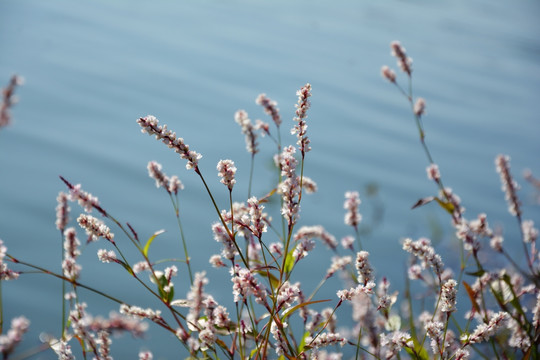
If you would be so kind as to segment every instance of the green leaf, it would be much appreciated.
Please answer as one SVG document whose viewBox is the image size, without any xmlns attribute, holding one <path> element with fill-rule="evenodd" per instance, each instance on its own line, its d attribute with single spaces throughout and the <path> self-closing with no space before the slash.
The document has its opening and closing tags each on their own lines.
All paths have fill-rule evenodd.
<svg viewBox="0 0 540 360">
<path fill-rule="evenodd" d="M 281 319 L 282 321 L 284 320 L 291 315 L 297 310 L 303 307 L 316 303 L 327 302 L 331 300 L 316 300 L 314 301 L 310 301 L 299 304 L 290 309 L 283 315 Z"/>
<path fill-rule="evenodd" d="M 285 273 L 290 273 L 292 270 L 294 266 L 294 258 L 292 252 L 289 252 L 287 256 L 284 269 Z"/>
<path fill-rule="evenodd" d="M 310 334 L 309 330 L 308 332 L 307 330 L 304 334 L 298 347 L 298 353 L 300 353 L 304 350 L 305 346 L 306 339 Z"/>
<path fill-rule="evenodd" d="M 444 209 L 452 215 L 455 209 L 454 205 L 451 202 L 447 201 L 440 200 L 439 198 L 435 197 L 434 200 Z"/>
<path fill-rule="evenodd" d="M 276 276 L 269 272 L 261 270 L 257 270 L 256 273 L 257 273 L 263 277 L 269 277 L 269 281 L 270 281 L 273 288 L 275 288 L 279 287 L 279 280 Z"/>
<path fill-rule="evenodd" d="M 151 244 L 158 235 L 159 235 L 166 231 L 164 230 L 160 230 L 156 232 L 147 240 L 147 241 L 143 249 L 143 253 L 146 258 L 148 255 L 148 251 Z"/>
</svg>

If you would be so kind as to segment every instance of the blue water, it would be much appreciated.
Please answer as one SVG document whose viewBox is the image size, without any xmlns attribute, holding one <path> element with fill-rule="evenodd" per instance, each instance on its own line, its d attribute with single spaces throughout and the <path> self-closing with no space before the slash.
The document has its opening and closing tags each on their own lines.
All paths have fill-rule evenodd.
<svg viewBox="0 0 540 360">
<path fill-rule="evenodd" d="M 540 4 L 534 0 L 517 2 L 457 1 L 443 3 L 391 1 L 376 3 L 346 1 L 335 5 L 310 1 L 215 1 L 154 3 L 139 1 L 0 1 L 0 82 L 5 85 L 13 72 L 24 76 L 26 84 L 17 91 L 21 102 L 13 109 L 14 123 L 0 132 L 0 236 L 13 256 L 60 271 L 60 238 L 54 226 L 57 192 L 65 189 L 57 175 L 61 175 L 99 197 L 103 206 L 122 221 L 131 223 L 143 237 L 163 228 L 168 230 L 151 251 L 154 257 L 182 257 L 174 216 L 166 195 L 156 189 L 145 173 L 148 160 L 158 160 L 169 175 L 178 174 L 187 188 L 182 194 L 183 219 L 195 270 L 206 269 L 208 255 L 220 252 L 208 227 L 214 219 L 211 205 L 196 174 L 185 170 L 185 161 L 138 129 L 136 118 L 152 113 L 204 156 L 199 165 L 223 205 L 227 196 L 214 171 L 219 159 L 232 158 L 239 168 L 236 200 L 244 200 L 250 164 L 242 133 L 233 119 L 235 110 L 245 109 L 253 119 L 266 117 L 253 100 L 263 91 L 279 103 L 283 120 L 283 143 L 293 143 L 287 131 L 292 125 L 296 90 L 308 81 L 314 86 L 308 128 L 313 150 L 306 157 L 305 172 L 318 183 L 319 193 L 303 199 L 301 225 L 321 224 L 338 238 L 352 233 L 343 223 L 343 194 L 349 190 L 360 190 L 364 200 L 361 210 L 369 224 L 372 205 L 380 201 L 384 208 L 384 219 L 364 241 L 379 276 L 387 275 L 399 290 L 406 258 L 398 242 L 404 237 L 432 236 L 434 229 L 441 226 L 443 248 L 454 249 L 447 216 L 433 206 L 411 211 L 410 207 L 420 197 L 432 195 L 436 187 L 425 178 L 426 162 L 406 100 L 378 74 L 383 63 L 396 68 L 388 46 L 391 40 L 400 40 L 414 60 L 414 93 L 427 99 L 426 140 L 447 184 L 462 197 L 469 219 L 485 211 L 491 224 L 503 226 L 509 243 L 518 231 L 507 210 L 493 162 L 498 153 L 511 155 L 513 172 L 522 186 L 525 217 L 540 223 L 539 208 L 533 201 L 534 192 L 519 175 L 525 167 L 540 175 L 539 153 L 540 73 Z M 24 314 L 33 322 L 22 348 L 38 346 L 40 332 L 58 333 L 60 283 L 40 274 L 24 274 L 18 282 L 2 283 L 5 319 Z M 145 307 L 155 305 L 117 266 L 98 263 L 95 254 L 100 245 L 92 244 L 81 258 L 83 273 L 82 281 Z M 153 329 L 142 346 L 153 351 L 156 358 L 172 358 L 182 348 L 160 329 Z M 271 184 L 268 166 L 275 147 L 263 138 L 256 169 L 262 176 L 254 185 L 254 194 L 262 195 Z M 209 291 L 222 303 L 231 305 L 228 275 L 209 268 Z M 112 344 L 117 358 L 134 358 L 142 344 L 125 338 Z M 91 314 L 104 316 L 117 306 L 85 292 Z M 335 279 L 319 296 L 333 299 L 340 283 Z M 327 251 L 320 245 L 312 260 L 329 264 Z M 365 185 L 376 184 L 380 193 L 375 200 L 367 199 Z M 326 268 L 304 266 L 298 274 L 324 274 Z M 182 297 L 187 290 L 187 279 L 177 279 L 177 291 Z M 306 286 L 318 283 L 320 276 L 307 277 Z M 54 359 L 50 351 L 32 358 Z M 80 209 L 73 204 L 74 219 Z"/>
</svg>

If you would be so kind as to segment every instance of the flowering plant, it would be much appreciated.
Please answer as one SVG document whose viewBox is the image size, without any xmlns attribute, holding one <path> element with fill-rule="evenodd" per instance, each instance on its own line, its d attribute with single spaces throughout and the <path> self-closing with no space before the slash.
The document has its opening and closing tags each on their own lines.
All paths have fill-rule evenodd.
<svg viewBox="0 0 540 360">
<path fill-rule="evenodd" d="M 345 237 L 340 242 L 321 225 L 307 226 L 299 223 L 303 195 L 317 191 L 316 182 L 304 175 L 304 162 L 309 161 L 310 141 L 307 135 L 311 85 L 306 83 L 297 93 L 298 98 L 291 135 L 296 135 L 296 146 L 282 144 L 280 112 L 275 102 L 262 93 L 256 100 L 273 122 L 273 126 L 260 120 L 253 123 L 245 111 L 236 111 L 235 118 L 245 136 L 247 150 L 252 156 L 248 193 L 243 202 L 235 202 L 236 166 L 231 159 L 220 160 L 217 165 L 218 175 L 228 194 L 228 205 L 220 206 L 207 183 L 200 161 L 202 156 L 151 115 L 137 119 L 143 133 L 155 137 L 177 153 L 200 180 L 215 210 L 215 221 L 211 226 L 214 239 L 223 246 L 221 252 L 208 258 L 212 267 L 230 272 L 233 306 L 220 305 L 209 292 L 207 272 L 189 260 L 189 240 L 184 236 L 178 199 L 184 186 L 177 176 L 167 176 L 159 162 L 148 162 L 148 172 L 158 188 L 166 192 L 171 199 L 183 245 L 185 270 L 189 275 L 190 289 L 175 287 L 175 279 L 181 271 L 175 264 L 153 259 L 148 252 L 161 229 L 146 239 L 140 237 L 134 226 L 122 223 L 102 206 L 99 199 L 61 176 L 68 191 L 58 194 L 56 226 L 63 238 L 62 274 L 23 261 L 23 257 L 10 255 L 0 239 L 1 280 L 15 280 L 28 269 L 45 273 L 62 280 L 62 327 L 56 336 L 49 336 L 44 340 L 60 359 L 74 359 L 72 347 L 79 343 L 83 358 L 111 359 L 111 335 L 122 331 L 140 337 L 151 323 L 174 335 L 190 358 L 293 359 L 339 359 L 343 357 L 389 359 L 407 355 L 415 359 L 466 359 L 470 357 L 539 358 L 540 326 L 540 259 L 536 244 L 538 232 L 532 221 L 524 218 L 517 193 L 518 187 L 510 172 L 509 158 L 501 154 L 495 159 L 511 214 L 516 218 L 521 233 L 524 259 L 516 260 L 505 250 L 502 235 L 490 228 L 485 214 L 466 220 L 460 198 L 443 184 L 441 173 L 428 148 L 422 121 L 427 101 L 412 96 L 412 61 L 399 42 L 391 42 L 392 53 L 408 82 L 407 90 L 398 83 L 396 73 L 387 66 L 382 67 L 382 76 L 395 86 L 410 104 L 421 143 L 428 161 L 427 175 L 437 186 L 438 194 L 420 199 L 413 208 L 435 203 L 448 213 L 462 251 L 460 269 L 449 269 L 428 238 L 402 240 L 402 249 L 411 254 L 407 277 L 424 285 L 423 302 L 432 305 L 419 307 L 408 282 L 401 293 L 392 289 L 387 277 L 375 278 L 369 252 L 361 241 L 360 194 L 353 190 L 345 192 L 344 223 L 352 228 L 355 235 Z M 144 308 L 109 295 L 80 281 L 81 267 L 77 260 L 82 251 L 76 228 L 70 226 L 70 202 L 78 202 L 84 212 L 77 217 L 78 226 L 86 232 L 87 242 L 99 242 L 104 245 L 97 252 L 98 259 L 127 273 L 156 299 L 160 308 Z M 251 193 L 258 139 L 265 135 L 276 144 L 275 166 L 279 181 L 265 194 L 256 196 Z M 329 268 L 315 289 L 306 289 L 295 271 L 300 262 L 307 262 L 318 239 L 333 253 Z M 89 290 L 117 303 L 119 311 L 106 319 L 91 317 L 79 288 Z M 12 320 L 10 330 L 0 336 L 0 350 L 6 360 L 11 356 L 30 324 L 22 315 Z M 342 274 L 344 284 L 333 299 L 318 298 L 318 291 L 337 273 Z M 482 253 L 494 253 L 506 260 L 505 268 L 489 269 L 482 261 Z M 9 119 L 10 99 L 17 81 L 13 81 L 3 95 L 2 119 Z M 265 205 L 276 197 L 281 205 L 277 221 L 265 211 Z M 137 258 L 128 257 L 118 237 L 127 238 L 137 251 Z M 152 359 L 151 351 L 142 350 L 139 359 Z M 527 179 L 534 184 L 538 181 L 528 174 Z M 351 313 L 346 312 L 346 304 L 350 305 Z"/>
</svg>

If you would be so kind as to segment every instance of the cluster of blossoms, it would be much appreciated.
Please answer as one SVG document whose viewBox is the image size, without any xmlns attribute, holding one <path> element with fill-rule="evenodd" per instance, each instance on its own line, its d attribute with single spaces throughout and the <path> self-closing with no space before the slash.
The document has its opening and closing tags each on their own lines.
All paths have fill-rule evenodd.
<svg viewBox="0 0 540 360">
<path fill-rule="evenodd" d="M 64 259 L 62 265 L 64 276 L 73 280 L 77 279 L 79 276 L 82 268 L 80 264 L 78 264 L 76 260 L 80 254 L 79 248 L 81 244 L 76 236 L 76 232 L 75 228 L 71 227 L 64 231 Z"/>
<path fill-rule="evenodd" d="M 278 129 L 280 125 L 282 121 L 281 122 L 281 117 L 279 113 L 279 108 L 277 108 L 277 102 L 272 100 L 265 95 L 267 94 L 260 94 L 256 99 L 256 104 L 257 104 L 263 107 L 266 113 L 267 114 L 271 117 Z"/>
<path fill-rule="evenodd" d="M 24 334 L 28 331 L 30 323 L 24 316 L 20 316 L 12 319 L 11 324 L 11 328 L 4 334 L 0 335 L 0 353 L 2 353 L 4 358 L 8 358 L 9 354 L 11 354 L 15 348 L 21 341 Z"/>
<path fill-rule="evenodd" d="M 148 116 L 140 118 L 137 121 L 142 128 L 141 132 L 150 134 L 150 136 L 155 135 L 156 139 L 161 141 L 170 148 L 174 149 L 175 152 L 179 154 L 182 159 L 188 160 L 186 167 L 188 170 L 193 168 L 196 172 L 198 168 L 198 162 L 202 156 L 202 155 L 194 151 L 190 150 L 188 145 L 184 143 L 183 138 L 177 138 L 175 133 L 168 129 L 167 130 L 167 125 L 160 126 L 157 118 L 149 114 Z"/>
<path fill-rule="evenodd" d="M 256 129 L 249 118 L 247 112 L 243 110 L 238 110 L 235 114 L 234 118 L 236 122 L 241 126 L 242 132 L 245 136 L 246 147 L 248 152 L 255 155 L 258 151 L 258 147 Z"/>
<path fill-rule="evenodd" d="M 114 244 L 114 235 L 106 225 L 100 220 L 92 216 L 84 214 L 81 214 L 77 219 L 78 224 L 79 222 L 80 227 L 84 229 L 89 237 L 89 241 L 96 241 L 100 238 L 104 238 Z"/>
<path fill-rule="evenodd" d="M 183 190 L 184 186 L 177 176 L 168 177 L 162 170 L 162 165 L 154 161 L 150 161 L 147 167 L 149 175 L 152 178 L 156 181 L 156 188 L 162 187 L 170 194 L 177 194 L 179 190 Z"/>
<path fill-rule="evenodd" d="M 431 241 L 426 238 L 422 238 L 416 241 L 412 241 L 411 239 L 407 238 L 403 243 L 403 249 L 408 252 L 412 254 L 421 261 L 421 265 L 422 269 L 426 269 L 429 265 L 440 279 L 443 273 L 444 269 L 444 264 L 440 256 L 436 253 L 434 249 L 431 245 Z"/>
<path fill-rule="evenodd" d="M 220 182 L 226 186 L 231 192 L 235 183 L 236 183 L 235 176 L 237 168 L 235 166 L 233 160 L 220 160 L 217 165 L 218 174 L 221 178 Z"/>
<path fill-rule="evenodd" d="M 358 209 L 361 202 L 358 191 L 349 191 L 345 193 L 345 198 L 344 207 L 347 211 L 345 215 L 345 224 L 353 227 L 356 229 L 361 221 L 362 217 Z"/>
<path fill-rule="evenodd" d="M 521 216 L 520 203 L 517 196 L 517 190 L 519 189 L 519 185 L 517 183 L 510 174 L 510 167 L 509 163 L 510 159 L 508 156 L 498 155 L 495 160 L 496 168 L 497 171 L 500 175 L 502 185 L 502 189 L 505 193 L 506 199 L 509 205 L 509 211 L 512 215 L 517 216 Z"/>
<path fill-rule="evenodd" d="M 4 244 L 2 240 L 0 238 L 0 280 L 14 280 L 18 278 L 19 277 L 19 273 L 10 269 L 8 269 L 7 265 L 4 261 L 7 252 L 7 248 Z"/>
<path fill-rule="evenodd" d="M 87 192 L 81 189 L 81 184 L 72 185 L 64 179 L 62 179 L 68 186 L 70 190 L 69 200 L 73 202 L 78 202 L 80 206 L 84 208 L 86 212 L 91 212 L 95 208 L 103 214 L 105 213 L 100 206 L 98 198 Z"/>
<path fill-rule="evenodd" d="M 17 86 L 23 85 L 23 78 L 16 75 L 12 76 L 8 85 L 6 88 L 2 89 L 2 101 L 0 107 L 0 128 L 9 125 L 11 118 L 10 109 L 17 103 L 17 99 L 14 93 Z"/>
<path fill-rule="evenodd" d="M 294 155 L 296 151 L 294 147 L 289 146 L 284 148 L 280 156 L 281 174 L 285 179 L 279 184 L 278 189 L 279 193 L 282 195 L 283 203 L 281 213 L 284 218 L 290 225 L 294 225 L 298 219 L 298 215 L 300 207 L 298 198 L 300 191 L 300 186 L 298 178 L 296 174 L 296 167 L 298 162 L 295 158 Z"/>
<path fill-rule="evenodd" d="M 291 131 L 292 134 L 296 134 L 298 139 L 297 144 L 298 145 L 303 157 L 305 153 L 311 150 L 310 145 L 309 147 L 310 142 L 306 134 L 307 128 L 307 124 L 305 120 L 307 117 L 307 111 L 310 107 L 310 103 L 308 99 L 311 95 L 311 85 L 308 83 L 299 90 L 297 91 L 298 101 L 296 105 L 296 116 L 294 119 L 297 123 Z"/>
</svg>

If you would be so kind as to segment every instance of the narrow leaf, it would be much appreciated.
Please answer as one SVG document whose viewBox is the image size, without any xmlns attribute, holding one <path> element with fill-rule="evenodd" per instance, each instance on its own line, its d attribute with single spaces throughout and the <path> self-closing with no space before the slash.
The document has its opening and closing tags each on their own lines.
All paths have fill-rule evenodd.
<svg viewBox="0 0 540 360">
<path fill-rule="evenodd" d="M 147 241 L 143 249 L 143 254 L 146 256 L 148 256 L 148 251 L 151 244 L 158 235 L 159 235 L 166 231 L 164 230 L 160 230 L 156 232 L 147 240 Z"/>
<path fill-rule="evenodd" d="M 476 301 L 474 296 L 474 292 L 471 287 L 467 282 L 463 281 L 462 283 L 464 286 L 470 299 L 472 305 L 475 311 L 478 313 L 480 312 L 480 308 Z"/>
<path fill-rule="evenodd" d="M 297 310 L 303 307 L 316 303 L 327 302 L 331 300 L 317 300 L 315 301 L 310 301 L 299 304 L 288 310 L 282 317 L 282 321 L 291 315 Z"/>
</svg>

